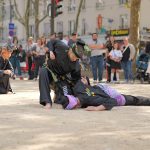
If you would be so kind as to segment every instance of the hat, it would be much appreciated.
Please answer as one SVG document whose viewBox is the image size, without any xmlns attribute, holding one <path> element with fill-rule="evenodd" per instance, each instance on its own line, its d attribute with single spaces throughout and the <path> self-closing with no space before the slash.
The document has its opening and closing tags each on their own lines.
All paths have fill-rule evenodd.
<svg viewBox="0 0 150 150">
<path fill-rule="evenodd" d="M 84 53 L 84 48 L 85 42 L 82 40 L 80 39 L 79 38 L 75 44 L 73 44 L 72 49 L 73 53 L 77 56 L 75 57 L 81 58 L 82 58 L 82 57 Z"/>
<path fill-rule="evenodd" d="M 77 104 L 77 98 L 71 95 L 66 95 L 69 101 L 69 103 L 65 109 L 70 110 L 74 108 Z"/>
</svg>

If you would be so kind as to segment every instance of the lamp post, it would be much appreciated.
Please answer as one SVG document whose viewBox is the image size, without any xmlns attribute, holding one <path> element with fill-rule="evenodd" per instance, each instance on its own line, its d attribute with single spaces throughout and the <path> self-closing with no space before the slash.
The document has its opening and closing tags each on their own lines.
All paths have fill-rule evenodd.
<svg viewBox="0 0 150 150">
<path fill-rule="evenodd" d="M 55 6 L 54 8 L 55 4 L 55 0 L 51 0 L 50 2 L 52 2 L 48 4 L 47 7 L 47 12 L 50 18 L 50 24 L 51 34 L 55 33 L 54 32 L 54 12 Z"/>
<path fill-rule="evenodd" d="M 5 15 L 4 17 L 5 9 L 5 4 L 3 0 L 2 5 L 2 42 L 4 38 L 3 39 L 4 26 L 4 19 Z"/>
</svg>

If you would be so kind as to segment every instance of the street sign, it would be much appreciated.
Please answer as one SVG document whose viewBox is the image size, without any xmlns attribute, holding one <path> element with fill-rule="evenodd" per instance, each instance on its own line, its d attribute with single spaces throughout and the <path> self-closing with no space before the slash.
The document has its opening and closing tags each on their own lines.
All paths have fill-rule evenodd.
<svg viewBox="0 0 150 150">
<path fill-rule="evenodd" d="M 9 29 L 12 30 L 16 27 L 15 26 L 14 23 L 9 23 Z"/>
<path fill-rule="evenodd" d="M 12 30 L 9 31 L 9 36 L 14 36 L 14 31 Z"/>
</svg>

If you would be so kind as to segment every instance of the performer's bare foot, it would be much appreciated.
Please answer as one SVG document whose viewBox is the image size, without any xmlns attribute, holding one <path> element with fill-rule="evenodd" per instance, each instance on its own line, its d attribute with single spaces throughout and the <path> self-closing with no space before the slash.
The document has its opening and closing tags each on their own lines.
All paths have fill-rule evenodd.
<svg viewBox="0 0 150 150">
<path fill-rule="evenodd" d="M 52 107 L 50 103 L 48 103 L 43 107 L 46 109 L 51 109 L 51 107 Z"/>
</svg>

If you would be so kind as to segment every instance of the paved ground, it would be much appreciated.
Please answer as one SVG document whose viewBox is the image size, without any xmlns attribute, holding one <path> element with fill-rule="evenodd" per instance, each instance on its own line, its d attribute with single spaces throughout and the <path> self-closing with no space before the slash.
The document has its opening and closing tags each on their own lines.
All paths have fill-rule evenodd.
<svg viewBox="0 0 150 150">
<path fill-rule="evenodd" d="M 0 95 L 0 150 L 150 150 L 150 107 L 123 107 L 115 108 L 110 111 L 98 112 L 87 112 L 81 109 L 79 110 L 66 111 L 55 105 L 52 110 L 46 110 L 41 107 L 38 103 L 38 98 L 39 96 L 37 82 L 33 81 L 12 81 L 12 85 L 17 94 Z M 146 85 L 135 84 L 133 85 L 127 85 L 112 85 L 117 89 L 124 93 L 128 94 L 148 96 L 150 97 L 150 85 L 146 84 Z"/>
</svg>

